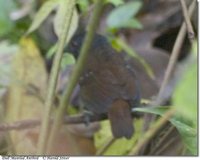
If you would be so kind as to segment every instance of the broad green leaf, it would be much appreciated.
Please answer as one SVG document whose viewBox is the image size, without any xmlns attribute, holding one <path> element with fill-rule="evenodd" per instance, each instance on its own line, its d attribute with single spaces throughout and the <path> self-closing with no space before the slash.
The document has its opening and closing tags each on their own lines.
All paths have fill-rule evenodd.
<svg viewBox="0 0 200 160">
<path fill-rule="evenodd" d="M 56 34 L 59 39 L 62 33 L 62 29 L 65 22 L 64 19 L 66 13 L 68 8 L 67 6 L 67 1 L 65 0 L 59 0 L 59 5 L 57 9 L 58 9 L 54 20 L 54 29 Z M 66 41 L 68 42 L 70 38 L 71 38 L 75 31 L 77 27 L 78 23 L 78 15 L 76 10 L 74 10 L 72 17 L 72 18 L 69 31 L 68 34 L 67 39 Z M 68 1 L 69 4 L 71 2 L 69 1 Z"/>
<path fill-rule="evenodd" d="M 183 76 L 176 89 L 175 92 L 173 100 L 174 100 L 174 106 L 177 110 L 180 113 L 184 115 L 184 116 L 192 121 L 193 121 L 194 125 L 197 126 L 197 105 L 198 107 L 197 100 L 197 78 L 197 63 L 195 63 L 188 67 L 188 69 Z"/>
<path fill-rule="evenodd" d="M 197 155 L 197 131 L 196 129 L 191 127 L 191 122 L 186 120 L 185 121 L 185 117 L 183 117 L 180 115 L 179 115 L 176 113 L 169 121 L 176 127 L 179 132 L 186 147 L 189 150 L 192 155 Z M 133 111 L 137 111 L 142 112 L 156 114 L 161 116 L 170 108 L 168 107 L 152 107 L 150 108 L 134 108 Z"/>
<path fill-rule="evenodd" d="M 111 12 L 107 19 L 107 24 L 109 28 L 117 28 L 126 27 L 130 27 L 132 28 L 137 27 L 138 23 L 134 23 L 128 21 L 133 18 L 142 6 L 142 2 L 140 1 L 135 1 L 133 2 L 127 3 L 118 7 Z M 136 26 L 133 25 L 135 24 Z M 131 25 L 129 24 L 131 23 Z"/>
<path fill-rule="evenodd" d="M 27 32 L 27 34 L 28 34 L 36 30 L 41 24 L 48 16 L 52 11 L 54 9 L 59 5 L 59 0 L 49 0 L 45 2 L 36 14 L 32 23 L 30 27 Z"/>
<path fill-rule="evenodd" d="M 197 91 L 198 93 L 197 87 L 198 89 L 197 80 L 197 72 L 198 74 L 197 67 L 198 69 L 197 62 L 197 56 L 196 58 L 197 52 L 197 44 L 195 41 L 192 49 L 193 54 L 190 55 L 185 62 L 185 66 L 182 67 L 184 72 L 182 76 L 181 75 L 181 79 L 178 84 L 173 97 L 174 105 L 175 109 L 186 118 L 192 121 L 195 126 L 197 127 L 197 113 L 198 115 L 197 106 L 198 106 L 197 101 Z"/>
<path fill-rule="evenodd" d="M 105 3 L 110 3 L 114 5 L 115 6 L 117 6 L 125 3 L 124 2 L 123 0 L 105 0 Z"/>
<path fill-rule="evenodd" d="M 16 2 L 12 0 L 6 0 L 8 1 L 2 0 L 0 0 L 0 36 L 2 36 L 8 33 L 13 29 L 15 25 L 14 21 L 12 21 L 10 17 L 10 13 L 16 9 L 17 7 Z"/>
<path fill-rule="evenodd" d="M 110 139 L 112 137 L 111 128 L 109 123 L 110 122 L 106 120 L 99 123 L 101 123 L 101 128 L 95 135 L 95 145 L 97 148 L 97 149 L 104 145 L 104 143 L 106 143 L 108 139 Z"/>
</svg>

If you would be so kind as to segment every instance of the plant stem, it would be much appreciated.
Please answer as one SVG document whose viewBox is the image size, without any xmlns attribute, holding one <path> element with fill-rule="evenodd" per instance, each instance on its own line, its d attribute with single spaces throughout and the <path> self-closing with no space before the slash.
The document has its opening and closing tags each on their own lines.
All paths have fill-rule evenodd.
<svg viewBox="0 0 200 160">
<path fill-rule="evenodd" d="M 71 93 L 72 95 L 73 90 L 76 85 L 78 81 L 78 79 L 85 64 L 89 53 L 89 48 L 91 43 L 94 36 L 95 30 L 98 24 L 99 18 L 101 14 L 103 7 L 104 1 L 100 0 L 97 0 L 95 6 L 94 14 L 88 27 L 88 31 L 84 41 L 83 45 L 81 49 L 79 59 L 78 57 L 77 63 L 75 67 L 75 69 L 70 79 L 68 87 L 66 88 L 62 97 L 60 105 L 58 108 L 56 115 L 55 120 L 53 124 L 48 143 L 47 148 L 47 154 L 49 153 L 54 143 L 54 141 L 60 128 L 62 124 L 64 115 L 64 111 L 65 111 L 69 104 Z"/>
<path fill-rule="evenodd" d="M 47 142 L 48 134 L 50 123 L 50 119 L 52 104 L 54 99 L 56 86 L 59 71 L 60 67 L 61 60 L 63 53 L 63 51 L 67 37 L 68 34 L 73 13 L 73 9 L 75 5 L 76 0 L 71 0 L 73 1 L 68 1 L 68 4 L 66 4 L 67 7 L 64 20 L 62 20 L 66 22 L 63 25 L 63 27 L 60 38 L 58 44 L 58 49 L 53 62 L 53 66 L 51 72 L 49 81 L 47 95 L 45 103 L 44 116 L 41 127 L 41 129 L 39 137 L 37 154 L 40 155 L 41 155 L 45 154 L 45 150 Z"/>
<path fill-rule="evenodd" d="M 190 21 L 190 18 L 187 8 L 185 1 L 186 0 L 180 0 L 181 5 L 183 13 L 183 14 L 185 21 L 188 32 L 188 37 L 191 42 L 192 42 L 193 39 L 194 41 L 194 34 L 195 36 L 194 31 L 192 25 Z"/>
</svg>

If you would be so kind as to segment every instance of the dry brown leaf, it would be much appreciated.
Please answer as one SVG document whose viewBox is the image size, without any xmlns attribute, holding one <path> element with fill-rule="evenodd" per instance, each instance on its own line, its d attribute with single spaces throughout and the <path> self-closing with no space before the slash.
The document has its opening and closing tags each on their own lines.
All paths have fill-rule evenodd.
<svg viewBox="0 0 200 160">
<path fill-rule="evenodd" d="M 44 110 L 43 100 L 44 102 L 45 92 L 47 88 L 47 73 L 45 68 L 44 61 L 41 56 L 39 51 L 34 43 L 32 39 L 27 38 L 23 38 L 20 42 L 20 48 L 13 61 L 13 68 L 12 83 L 9 89 L 7 98 L 6 109 L 6 122 L 12 122 L 22 120 L 30 119 L 41 118 Z M 78 133 L 83 132 L 77 125 L 70 125 L 70 127 L 63 126 L 59 132 L 58 137 L 54 145 L 50 154 L 55 155 L 64 155 L 68 154 L 73 155 L 90 155 L 95 154 L 95 148 L 93 140 L 90 137 L 74 134 L 74 132 Z M 10 131 L 10 141 L 8 145 L 9 150 L 9 154 L 26 155 L 32 155 L 36 153 L 37 144 L 40 128 L 39 126 L 35 128 L 15 131 Z"/>
<path fill-rule="evenodd" d="M 38 97 L 42 99 L 45 95 L 47 78 L 47 74 L 45 68 L 44 62 L 41 56 L 39 51 L 34 43 L 32 39 L 27 38 L 23 38 L 20 42 L 20 48 L 18 52 L 15 56 L 13 60 L 12 71 L 12 82 L 8 92 L 6 111 L 6 122 L 13 122 L 19 120 L 31 119 L 36 118 L 41 118 L 43 111 L 43 103 Z M 38 128 L 33 128 L 35 129 L 30 129 L 18 131 L 10 131 L 10 135 L 15 154 L 34 154 L 36 150 L 36 140 L 35 136 L 29 136 L 32 135 L 38 134 Z M 13 152 L 9 151 L 11 154 Z"/>
</svg>

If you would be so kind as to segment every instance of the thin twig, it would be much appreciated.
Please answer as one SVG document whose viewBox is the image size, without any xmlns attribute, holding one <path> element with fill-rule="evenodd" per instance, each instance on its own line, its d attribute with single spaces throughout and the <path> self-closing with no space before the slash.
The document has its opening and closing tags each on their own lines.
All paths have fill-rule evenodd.
<svg viewBox="0 0 200 160">
<path fill-rule="evenodd" d="M 33 128 L 41 124 L 41 120 L 37 119 L 33 119 L 29 120 L 24 120 L 18 121 L 11 123 L 6 123 L 0 124 L 0 132 L 14 130 L 21 130 L 31 128 Z"/>
<path fill-rule="evenodd" d="M 142 135 L 142 137 L 134 147 L 130 153 L 128 154 L 131 155 L 137 155 L 142 147 L 151 139 L 160 128 L 161 126 L 165 125 L 168 120 L 173 116 L 175 112 L 174 109 L 170 109 L 170 110 L 166 112 L 163 116 L 152 125 L 148 131 L 143 134 L 145 135 Z"/>
<path fill-rule="evenodd" d="M 184 22 L 181 27 L 178 34 L 173 48 L 172 53 L 170 57 L 169 63 L 166 70 L 164 77 L 164 79 L 163 81 L 160 89 L 154 105 L 160 104 L 162 101 L 165 90 L 167 85 L 169 81 L 173 71 L 179 55 L 182 44 L 183 44 L 184 38 L 186 34 L 186 27 L 185 22 Z M 193 1 L 189 8 L 189 17 L 191 17 L 191 15 L 192 15 L 195 8 L 196 0 L 193 0 Z"/>
<path fill-rule="evenodd" d="M 28 119 L 24 120 L 21 120 L 10 123 L 3 122 L 5 123 L 0 124 L 0 132 L 2 132 L 14 130 L 22 130 L 27 129 L 34 128 L 40 125 L 41 125 L 41 119 Z M 76 124 L 87 123 L 86 120 L 85 115 L 83 114 L 76 114 L 78 115 L 70 116 L 64 116 L 63 120 L 63 124 Z M 87 115 L 90 120 L 90 123 L 104 120 L 108 119 L 108 118 L 107 114 L 96 115 L 92 115 L 91 113 L 91 115 Z M 50 120 L 50 124 L 52 124 L 54 120 L 52 117 Z M 132 116 L 133 117 L 135 117 L 135 111 L 133 111 Z"/>
<path fill-rule="evenodd" d="M 169 81 L 175 66 L 177 59 L 179 55 L 182 44 L 183 44 L 184 38 L 186 34 L 186 26 L 185 22 L 183 22 L 176 39 L 168 65 L 164 76 L 164 80 L 163 81 L 157 97 L 156 98 L 155 102 L 152 102 L 151 105 L 154 106 L 158 106 L 161 104 L 162 104 L 166 87 Z M 146 133 L 145 132 L 146 137 L 143 136 L 141 140 L 138 143 L 133 149 L 130 154 L 133 155 L 134 155 L 138 154 L 139 150 L 151 139 L 149 138 L 153 137 L 155 133 L 156 135 L 156 131 L 162 127 L 164 123 L 160 123 L 161 124 L 155 127 L 157 127 L 155 131 L 154 129 L 151 131 L 152 128 L 148 129 Z M 196 0 L 192 0 L 194 1 L 190 4 L 189 11 L 189 18 L 192 15 L 195 8 Z M 154 122 L 157 124 L 159 124 L 159 121 Z"/>
<path fill-rule="evenodd" d="M 10 123 L 6 123 L 0 124 L 0 132 L 8 131 L 13 130 L 21 130 L 33 128 L 38 126 L 41 125 L 41 119 L 28 119 L 26 120 L 22 120 Z M 85 115 L 81 114 L 80 115 L 72 116 L 65 116 L 63 120 L 63 124 L 75 124 L 86 123 L 85 120 Z M 94 122 L 103 120 L 107 119 L 107 115 L 88 115 L 90 120 L 90 122 Z M 51 125 L 53 123 L 53 119 L 51 117 L 50 122 Z"/>
<path fill-rule="evenodd" d="M 73 13 L 73 9 L 75 5 L 76 1 L 74 0 L 72 1 L 68 1 L 68 4 L 66 4 L 67 8 L 66 10 L 65 17 L 63 20 L 65 22 L 63 26 L 59 42 L 58 43 L 58 49 L 53 62 L 53 67 L 51 71 L 50 78 L 48 86 L 47 97 L 46 96 L 45 107 L 44 116 L 41 127 L 41 131 L 39 137 L 37 154 L 42 155 L 45 153 L 46 143 L 47 145 L 48 134 L 50 119 L 51 110 L 55 94 L 55 92 L 58 76 L 59 71 L 60 67 L 61 60 L 65 44 L 69 30 L 70 24 L 72 17 Z"/>
<path fill-rule="evenodd" d="M 176 138 L 180 135 L 175 135 L 174 137 L 170 137 L 170 139 L 166 142 L 164 143 L 162 147 L 157 150 L 155 155 L 161 155 L 161 153 L 165 151 L 167 148 L 168 147 L 175 142 Z"/>
<path fill-rule="evenodd" d="M 88 27 L 88 32 L 85 39 L 82 47 L 80 53 L 75 69 L 70 78 L 68 87 L 65 90 L 63 96 L 62 96 L 60 105 L 58 108 L 56 115 L 55 120 L 53 124 L 48 143 L 47 148 L 47 152 L 48 154 L 50 150 L 54 143 L 54 141 L 57 135 L 57 133 L 62 124 L 62 120 L 64 112 L 68 106 L 69 105 L 70 97 L 77 82 L 80 74 L 87 59 L 89 53 L 88 52 L 88 51 L 94 35 L 96 27 L 97 27 L 101 12 L 103 7 L 104 1 L 100 0 L 97 0 L 95 6 L 95 8 L 93 16 L 91 20 L 91 22 Z"/>
<path fill-rule="evenodd" d="M 107 143 L 103 145 L 104 146 L 100 148 L 96 153 L 97 156 L 102 155 L 103 155 L 108 148 L 114 143 L 116 139 L 112 137 L 112 138 L 109 139 Z"/>
<path fill-rule="evenodd" d="M 152 155 L 152 153 L 157 153 L 161 146 L 161 144 L 164 144 L 164 142 L 166 139 L 175 128 L 174 126 L 170 126 L 169 130 L 168 128 L 166 132 L 165 130 L 165 134 L 160 138 L 159 139 L 158 143 L 156 143 L 156 148 L 155 146 L 149 154 L 150 155 Z M 163 145 L 162 146 L 163 148 Z"/>
<path fill-rule="evenodd" d="M 191 42 L 194 40 L 195 34 L 191 23 L 189 14 L 187 8 L 185 1 L 186 0 L 180 0 L 181 5 L 183 13 L 183 14 L 185 21 L 188 33 L 188 37 Z"/>
<path fill-rule="evenodd" d="M 178 56 L 180 52 L 181 47 L 183 43 L 185 35 L 186 35 L 186 26 L 185 22 L 184 22 L 181 27 L 178 34 L 173 48 L 172 53 L 170 57 L 169 63 L 166 70 L 162 84 L 155 102 L 152 102 L 151 106 L 157 106 L 161 104 L 162 104 L 166 87 L 168 83 L 174 69 Z M 163 115 L 164 116 L 157 120 L 153 126 L 153 129 L 152 127 L 149 129 L 147 131 L 144 135 L 139 141 L 130 153 L 130 155 L 137 155 L 140 150 L 156 133 L 167 121 L 173 114 L 174 110 L 172 109 L 170 109 L 167 113 Z M 193 0 L 189 8 L 189 18 L 192 15 L 195 8 L 196 0 Z"/>
</svg>

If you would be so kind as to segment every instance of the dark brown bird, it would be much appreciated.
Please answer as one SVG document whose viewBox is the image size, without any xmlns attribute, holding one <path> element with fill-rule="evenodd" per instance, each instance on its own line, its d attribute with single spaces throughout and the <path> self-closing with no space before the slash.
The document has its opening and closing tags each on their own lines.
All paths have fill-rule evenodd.
<svg viewBox="0 0 200 160">
<path fill-rule="evenodd" d="M 95 34 L 94 38 L 89 51 L 89 55 L 87 61 L 85 65 L 79 81 L 80 89 L 80 101 L 83 106 L 88 110 L 95 114 L 107 114 L 110 121 L 113 135 L 116 138 L 126 137 L 128 139 L 132 137 L 134 131 L 132 118 L 131 113 L 131 109 L 134 107 L 139 106 L 140 100 L 140 93 L 138 83 L 135 76 L 133 69 L 131 68 L 126 60 L 126 54 L 122 52 L 123 53 L 118 53 L 113 49 L 109 43 L 106 38 L 98 34 Z M 68 51 L 74 54 L 77 59 L 85 36 L 85 32 L 77 32 L 72 38 L 68 46 Z"/>
</svg>

